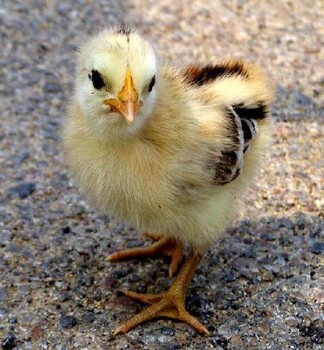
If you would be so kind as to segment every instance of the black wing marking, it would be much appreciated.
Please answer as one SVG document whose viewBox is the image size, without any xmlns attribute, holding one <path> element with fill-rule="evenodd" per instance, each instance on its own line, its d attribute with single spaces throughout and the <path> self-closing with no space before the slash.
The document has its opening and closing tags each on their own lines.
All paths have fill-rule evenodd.
<svg viewBox="0 0 324 350">
<path fill-rule="evenodd" d="M 262 102 L 258 102 L 254 107 L 247 106 L 242 103 L 235 105 L 232 106 L 235 111 L 240 117 L 240 118 L 247 119 L 257 119 L 255 120 L 264 119 L 267 115 L 268 111 L 268 107 Z"/>
<path fill-rule="evenodd" d="M 243 153 L 245 153 L 248 149 L 251 142 L 256 136 L 257 134 L 258 126 L 256 121 L 252 119 L 241 119 L 242 128 L 243 132 L 244 140 L 244 146 Z"/>
<path fill-rule="evenodd" d="M 241 119 L 231 106 L 227 111 L 228 123 L 230 131 L 230 147 L 226 147 L 221 153 L 216 162 L 215 167 L 215 173 L 213 183 L 217 185 L 223 185 L 228 183 L 234 180 L 240 173 L 243 163 L 244 140 L 244 136 Z"/>
<path fill-rule="evenodd" d="M 214 185 L 224 185 L 236 179 L 239 175 L 242 169 L 244 162 L 244 155 L 248 149 L 251 142 L 257 135 L 258 128 L 256 120 L 242 118 L 233 107 L 228 107 L 227 116 L 229 119 L 229 123 L 231 135 L 231 149 L 226 148 L 217 159 L 215 166 L 215 173 L 213 181 Z"/>
</svg>

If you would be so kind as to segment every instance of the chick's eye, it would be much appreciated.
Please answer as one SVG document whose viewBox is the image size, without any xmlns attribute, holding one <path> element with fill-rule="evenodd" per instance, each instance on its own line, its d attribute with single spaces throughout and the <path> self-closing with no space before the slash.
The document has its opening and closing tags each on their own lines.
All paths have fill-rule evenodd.
<svg viewBox="0 0 324 350">
<path fill-rule="evenodd" d="M 155 75 L 154 75 L 148 87 L 148 91 L 151 92 L 155 84 Z"/>
<path fill-rule="evenodd" d="M 89 73 L 89 77 L 92 81 L 94 88 L 99 89 L 103 88 L 105 85 L 105 83 L 100 73 L 96 70 L 92 70 L 91 72 L 91 76 Z"/>
</svg>

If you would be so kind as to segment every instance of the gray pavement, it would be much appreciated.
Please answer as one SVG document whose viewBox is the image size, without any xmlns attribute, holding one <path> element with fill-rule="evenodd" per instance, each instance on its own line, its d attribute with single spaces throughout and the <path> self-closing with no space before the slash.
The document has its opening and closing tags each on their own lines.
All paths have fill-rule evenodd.
<svg viewBox="0 0 324 350">
<path fill-rule="evenodd" d="M 255 0 L 209 1 L 134 0 L 120 1 L 19 1 L 1 0 L 0 6 L 0 338 L 2 349 L 190 349 L 194 350 L 225 349 L 323 349 L 323 318 L 324 288 L 323 257 L 324 252 L 323 229 L 323 27 L 320 20 L 324 14 L 322 1 Z M 144 306 L 117 294 L 119 290 L 128 289 L 143 292 L 157 292 L 165 290 L 170 284 L 167 274 L 167 261 L 162 259 L 124 262 L 114 264 L 103 261 L 107 255 L 118 249 L 142 244 L 141 234 L 92 210 L 73 186 L 63 159 L 60 137 L 66 106 L 73 85 L 75 49 L 87 34 L 121 23 L 130 23 L 153 42 L 162 63 L 172 62 L 177 65 L 232 56 L 258 62 L 276 83 L 278 92 L 273 108 L 274 126 L 274 144 L 255 184 L 241 204 L 239 217 L 215 244 L 202 263 L 188 293 L 187 307 L 212 332 L 210 337 L 201 337 L 186 325 L 168 320 L 161 320 L 143 325 L 122 336 L 113 337 L 112 330 Z"/>
</svg>

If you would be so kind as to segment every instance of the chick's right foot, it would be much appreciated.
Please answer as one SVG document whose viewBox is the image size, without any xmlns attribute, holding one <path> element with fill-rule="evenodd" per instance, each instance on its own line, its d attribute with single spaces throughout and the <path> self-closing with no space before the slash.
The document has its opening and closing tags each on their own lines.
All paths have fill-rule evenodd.
<svg viewBox="0 0 324 350">
<path fill-rule="evenodd" d="M 179 267 L 182 258 L 183 252 L 183 244 L 180 242 L 174 239 L 159 233 L 146 233 L 145 235 L 152 239 L 156 241 L 151 245 L 147 247 L 141 247 L 128 249 L 118 252 L 112 254 L 105 259 L 111 261 L 118 261 L 139 258 L 149 257 L 153 257 L 161 255 L 166 255 L 171 257 L 171 262 L 169 268 L 169 275 L 171 278 L 175 274 Z"/>
<path fill-rule="evenodd" d="M 185 309 L 185 299 L 188 287 L 195 271 L 202 257 L 203 256 L 192 251 L 191 251 L 180 271 L 177 277 L 171 286 L 166 292 L 158 294 L 143 294 L 127 291 L 122 292 L 124 295 L 138 301 L 146 303 L 150 305 L 145 309 L 125 322 L 114 331 L 114 335 L 117 335 L 121 333 L 126 333 L 135 327 L 145 322 L 162 317 L 166 317 L 187 323 L 195 329 L 198 333 L 208 335 L 209 333 L 207 329 L 193 316 Z"/>
</svg>

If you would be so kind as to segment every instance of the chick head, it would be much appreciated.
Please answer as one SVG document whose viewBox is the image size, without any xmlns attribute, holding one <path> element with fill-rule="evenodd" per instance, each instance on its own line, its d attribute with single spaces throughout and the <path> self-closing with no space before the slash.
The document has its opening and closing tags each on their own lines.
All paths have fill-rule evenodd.
<svg viewBox="0 0 324 350">
<path fill-rule="evenodd" d="M 156 59 L 152 47 L 142 38 L 138 34 L 123 29 L 118 31 L 110 30 L 105 30 L 93 37 L 80 48 L 76 82 L 76 96 L 82 111 L 90 127 L 99 135 L 104 133 L 108 137 L 115 133 L 124 135 L 138 130 L 145 122 L 151 113 L 153 108 L 156 94 Z"/>
</svg>

